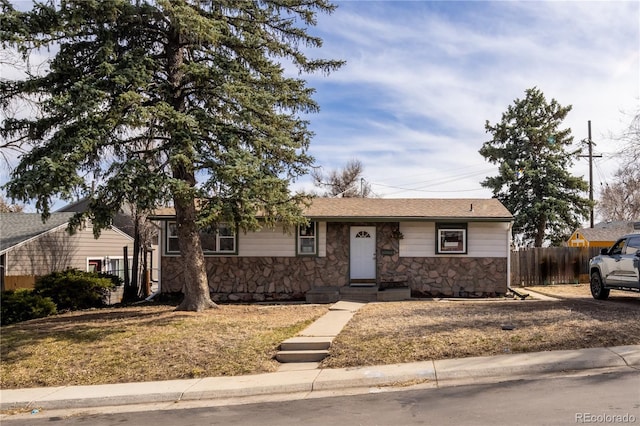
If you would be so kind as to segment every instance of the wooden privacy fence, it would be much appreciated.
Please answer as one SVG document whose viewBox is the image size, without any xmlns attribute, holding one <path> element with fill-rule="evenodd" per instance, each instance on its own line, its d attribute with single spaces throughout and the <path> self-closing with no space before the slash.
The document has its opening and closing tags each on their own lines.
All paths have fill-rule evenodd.
<svg viewBox="0 0 640 426">
<path fill-rule="evenodd" d="M 585 283 L 589 281 L 588 263 L 590 258 L 599 254 L 601 248 L 593 247 L 552 247 L 548 248 L 531 248 L 511 252 L 511 286 L 524 286 Z"/>
</svg>

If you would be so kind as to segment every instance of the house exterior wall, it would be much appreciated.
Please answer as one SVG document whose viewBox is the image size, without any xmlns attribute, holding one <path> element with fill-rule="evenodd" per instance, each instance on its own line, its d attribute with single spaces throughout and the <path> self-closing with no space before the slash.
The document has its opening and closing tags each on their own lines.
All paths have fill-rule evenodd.
<svg viewBox="0 0 640 426">
<path fill-rule="evenodd" d="M 89 226 L 72 235 L 66 233 L 66 225 L 39 236 L 6 252 L 6 260 L 5 273 L 7 277 L 14 276 L 36 276 L 71 268 L 76 268 L 82 270 L 87 270 L 87 258 L 103 258 L 107 256 L 114 258 L 123 258 L 123 246 L 128 246 L 131 255 L 133 246 L 132 239 L 119 232 L 112 229 L 106 229 L 101 232 L 100 238 L 96 240 L 93 235 L 93 228 Z"/>
<path fill-rule="evenodd" d="M 568 241 L 567 245 L 570 247 L 590 247 L 609 248 L 614 244 L 616 240 L 590 240 L 576 230 L 572 235 Z"/>
<path fill-rule="evenodd" d="M 320 222 L 318 230 L 318 256 L 295 256 L 295 234 L 278 231 L 264 231 L 238 236 L 238 256 L 206 256 L 206 268 L 213 299 L 219 301 L 253 301 L 302 299 L 307 291 L 316 287 L 337 287 L 349 285 L 350 226 L 376 226 L 377 280 L 380 287 L 409 286 L 414 296 L 486 297 L 504 294 L 507 289 L 508 223 L 471 222 L 467 226 L 468 252 L 463 255 L 436 255 L 435 222 L 392 222 L 382 223 Z M 182 290 L 181 278 L 183 267 L 179 256 L 162 256 L 161 292 L 178 292 Z M 405 237 L 399 240 L 393 237 L 393 232 L 399 229 Z"/>
</svg>

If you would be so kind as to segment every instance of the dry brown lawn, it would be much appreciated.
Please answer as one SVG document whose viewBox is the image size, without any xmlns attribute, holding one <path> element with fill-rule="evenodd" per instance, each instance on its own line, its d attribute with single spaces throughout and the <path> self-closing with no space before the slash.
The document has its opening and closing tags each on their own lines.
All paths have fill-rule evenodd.
<svg viewBox="0 0 640 426">
<path fill-rule="evenodd" d="M 136 307 L 82 311 L 1 327 L 0 333 L 0 388 L 14 388 L 67 385 L 80 385 L 249 374 L 276 371 L 278 364 L 273 357 L 280 342 L 296 334 L 328 310 L 328 306 L 312 305 L 223 305 L 219 308 L 201 313 L 177 312 L 172 306 Z"/>
<path fill-rule="evenodd" d="M 149 306 L 82 311 L 1 327 L 0 332 L 0 387 L 4 389 L 41 386 L 78 385 L 250 374 L 275 371 L 278 366 L 274 356 L 280 342 L 296 334 L 328 310 L 329 305 L 222 305 L 220 309 L 199 313 L 175 312 L 172 306 Z M 397 363 L 414 361 L 548 350 L 640 344 L 640 294 L 612 291 L 609 301 L 592 300 L 587 285 L 571 286 L 536 287 L 531 290 L 562 297 L 560 301 L 522 300 L 420 300 L 403 302 L 371 303 L 361 308 L 333 343 L 330 356 L 321 365 L 328 368 Z M 512 326 L 514 330 L 503 330 L 503 326 Z"/>
<path fill-rule="evenodd" d="M 639 294 L 612 291 L 609 301 L 596 301 L 591 298 L 588 285 L 530 288 L 551 295 L 564 297 L 561 301 L 522 300 L 438 300 L 368 304 L 359 311 L 332 344 L 330 355 L 323 363 L 323 367 L 331 368 L 360 366 L 511 353 L 640 344 L 640 298 Z"/>
</svg>

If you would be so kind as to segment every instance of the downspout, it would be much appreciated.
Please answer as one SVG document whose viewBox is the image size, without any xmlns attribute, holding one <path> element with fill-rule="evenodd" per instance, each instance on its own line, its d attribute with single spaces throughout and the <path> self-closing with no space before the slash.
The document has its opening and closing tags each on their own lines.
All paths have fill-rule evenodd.
<svg viewBox="0 0 640 426">
<path fill-rule="evenodd" d="M 507 233 L 507 289 L 517 297 L 523 300 L 530 295 L 528 293 L 524 293 L 517 291 L 511 287 L 511 254 L 512 232 L 513 222 L 509 222 Z"/>
</svg>

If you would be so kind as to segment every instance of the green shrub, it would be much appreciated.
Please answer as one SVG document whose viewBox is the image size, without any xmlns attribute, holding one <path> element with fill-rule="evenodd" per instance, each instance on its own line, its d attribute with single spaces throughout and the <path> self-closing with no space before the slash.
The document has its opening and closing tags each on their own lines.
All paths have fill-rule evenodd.
<svg viewBox="0 0 640 426">
<path fill-rule="evenodd" d="M 52 273 L 41 277 L 37 279 L 34 288 L 34 292 L 39 295 L 45 297 L 50 297 L 57 306 L 58 311 L 69 310 L 77 310 L 105 306 L 106 298 L 108 294 L 115 286 L 115 282 L 119 281 L 118 277 L 91 272 L 85 272 L 78 270 L 70 269 L 65 271 Z"/>
<path fill-rule="evenodd" d="M 30 289 L 7 290 L 1 293 L 0 310 L 0 324 L 5 325 L 32 319 L 45 317 L 57 313 L 56 305 L 50 298 L 41 296 L 36 294 Z"/>
</svg>

